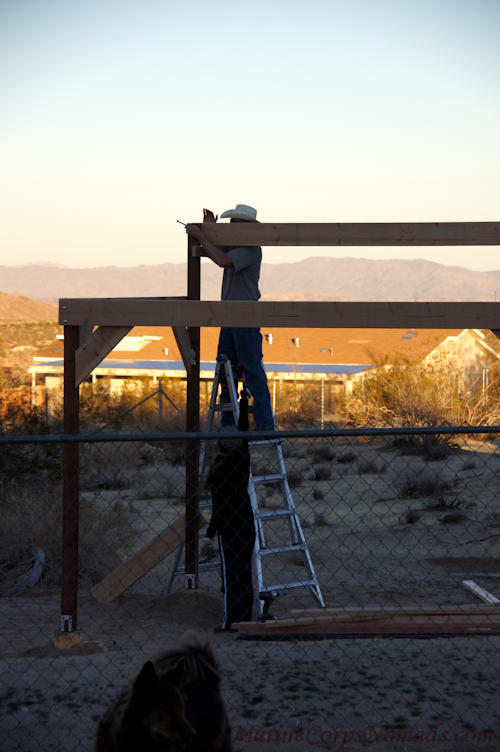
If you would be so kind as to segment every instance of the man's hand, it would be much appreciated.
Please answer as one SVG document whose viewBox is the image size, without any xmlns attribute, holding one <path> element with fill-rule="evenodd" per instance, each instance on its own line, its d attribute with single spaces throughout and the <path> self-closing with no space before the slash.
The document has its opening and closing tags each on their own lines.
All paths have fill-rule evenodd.
<svg viewBox="0 0 500 752">
<path fill-rule="evenodd" d="M 218 215 L 214 216 L 213 212 L 211 210 L 207 209 L 204 208 L 203 211 L 204 215 L 203 222 L 209 222 L 213 223 L 217 222 L 218 218 Z"/>
<path fill-rule="evenodd" d="M 187 224 L 185 228 L 187 234 L 195 238 L 201 242 L 201 241 L 204 237 L 202 232 L 196 225 L 192 224 Z"/>
</svg>

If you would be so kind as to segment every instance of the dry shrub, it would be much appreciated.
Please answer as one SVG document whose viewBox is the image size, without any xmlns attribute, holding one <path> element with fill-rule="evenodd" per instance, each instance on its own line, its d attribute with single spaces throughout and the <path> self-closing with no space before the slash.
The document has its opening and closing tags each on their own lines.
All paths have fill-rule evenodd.
<svg viewBox="0 0 500 752">
<path fill-rule="evenodd" d="M 383 473 L 387 471 L 387 463 L 381 460 L 376 459 L 372 459 L 368 460 L 367 459 L 359 458 L 357 462 L 357 469 L 359 474 L 379 474 Z"/>
<path fill-rule="evenodd" d="M 290 488 L 295 488 L 301 485 L 303 481 L 303 477 L 301 473 L 294 470 L 290 470 L 287 475 L 288 484 Z"/>
<path fill-rule="evenodd" d="M 105 471 L 97 472 L 89 476 L 83 478 L 80 485 L 81 490 L 90 491 L 115 490 L 130 488 L 130 481 L 126 478 L 117 470 L 113 471 Z"/>
<path fill-rule="evenodd" d="M 465 368 L 457 365 L 460 359 L 451 357 L 435 357 L 429 361 L 409 359 L 406 355 L 396 354 L 389 366 L 388 358 L 376 368 L 366 374 L 362 380 L 356 380 L 352 396 L 345 399 L 342 408 L 343 420 L 353 425 L 388 426 L 409 426 L 414 427 L 450 425 L 498 425 L 500 421 L 500 368 L 491 367 L 488 388 L 483 394 L 481 378 L 467 373 Z M 424 355 L 432 350 L 436 343 L 422 343 Z"/>
<path fill-rule="evenodd" d="M 33 565 L 38 549 L 42 549 L 45 559 L 42 581 L 44 585 L 53 586 L 60 584 L 61 560 L 61 508 L 62 486 L 45 481 L 35 483 L 8 486 L 0 501 L 0 592 L 7 594 L 15 592 L 32 592 L 30 587 L 18 583 Z M 127 515 L 122 508 L 112 507 L 103 510 L 94 505 L 94 500 L 83 496 L 80 500 L 79 529 L 79 577 L 81 582 L 88 585 L 95 584 L 116 567 L 120 561 L 119 550 L 128 546 L 136 539 L 136 533 L 129 527 Z"/>
<path fill-rule="evenodd" d="M 341 464 L 347 464 L 352 462 L 357 459 L 357 454 L 353 451 L 349 449 L 342 453 L 337 456 L 337 462 Z"/>
<path fill-rule="evenodd" d="M 446 458 L 460 448 L 457 443 L 452 441 L 452 436 L 444 434 L 433 434 L 431 435 L 421 435 L 399 436 L 395 437 L 391 444 L 391 448 L 396 448 L 401 456 L 420 456 L 426 461 L 438 461 Z"/>
<path fill-rule="evenodd" d="M 466 514 L 459 512 L 455 512 L 457 513 L 452 513 L 444 516 L 441 520 L 441 524 L 459 524 L 468 520 L 469 519 Z"/>
<path fill-rule="evenodd" d="M 453 498 L 446 498 L 442 493 L 438 493 L 435 499 L 431 500 L 425 507 L 426 510 L 435 512 L 446 511 L 452 512 L 454 513 L 462 507 L 465 502 L 456 496 Z"/>
<path fill-rule="evenodd" d="M 317 447 L 312 447 L 310 451 L 311 456 L 314 463 L 327 462 L 332 462 L 337 458 L 337 454 L 333 447 L 329 445 Z"/>
<path fill-rule="evenodd" d="M 416 510 L 410 509 L 406 512 L 405 518 L 404 516 L 403 522 L 406 524 L 415 524 L 420 518 L 420 512 Z"/>
<path fill-rule="evenodd" d="M 313 496 L 314 500 L 319 501 L 320 501 L 324 498 L 325 494 L 323 490 L 319 488 L 315 488 L 313 491 Z"/>
<path fill-rule="evenodd" d="M 404 499 L 426 498 L 434 496 L 439 497 L 444 492 L 452 490 L 452 485 L 444 481 L 438 476 L 413 472 L 403 477 L 400 481 L 396 483 L 396 488 L 399 498 Z"/>
<path fill-rule="evenodd" d="M 315 479 L 319 481 L 324 480 L 328 480 L 331 476 L 332 471 L 330 466 L 322 464 L 324 465 L 318 465 L 314 467 Z"/>
</svg>

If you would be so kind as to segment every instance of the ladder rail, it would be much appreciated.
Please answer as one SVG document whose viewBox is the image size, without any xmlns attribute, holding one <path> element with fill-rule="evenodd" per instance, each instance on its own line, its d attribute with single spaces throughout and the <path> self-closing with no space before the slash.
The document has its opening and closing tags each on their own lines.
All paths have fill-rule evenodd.
<svg viewBox="0 0 500 752">
<path fill-rule="evenodd" d="M 256 534 L 252 560 L 253 575 L 257 593 L 270 589 L 275 590 L 291 589 L 301 587 L 309 588 L 319 607 L 325 608 L 324 601 L 287 478 L 287 472 L 280 439 L 269 439 L 249 442 L 249 447 L 272 448 L 277 472 L 254 477 L 250 468 L 248 487 L 248 493 L 253 513 Z M 232 411 L 234 424 L 238 425 L 239 415 L 238 394 L 230 361 L 226 356 L 220 356 L 216 364 L 212 391 L 207 418 L 206 433 L 213 432 L 215 413 Z M 262 561 L 263 557 L 292 551 L 300 553 L 307 575 L 306 579 L 285 584 L 279 583 L 265 587 Z M 269 511 L 260 511 L 255 487 L 279 483 L 283 507 Z M 283 546 L 267 546 L 265 537 L 263 523 L 279 519 L 286 523 L 291 543 Z M 184 544 L 176 551 L 166 585 L 166 593 L 170 593 L 176 574 L 180 574 L 185 570 L 179 566 Z M 207 469 L 207 443 L 203 441 L 200 453 L 200 482 L 204 481 Z M 217 404 L 218 388 L 224 377 L 229 395 L 229 401 L 223 404 Z M 199 570 L 220 568 L 220 563 L 200 563 Z M 263 602 L 256 598 L 261 615 L 263 610 Z M 203 507 L 210 507 L 210 502 L 206 500 Z"/>
</svg>

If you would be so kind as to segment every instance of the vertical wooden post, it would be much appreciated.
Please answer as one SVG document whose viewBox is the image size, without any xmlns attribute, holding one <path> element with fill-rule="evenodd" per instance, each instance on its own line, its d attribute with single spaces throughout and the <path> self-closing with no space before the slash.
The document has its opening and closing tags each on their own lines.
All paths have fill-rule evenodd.
<svg viewBox="0 0 500 752">
<path fill-rule="evenodd" d="M 186 588 L 198 588 L 198 535 L 199 527 L 198 523 L 199 511 L 199 442 L 189 440 L 186 444 L 186 501 L 185 558 Z M 191 363 L 191 372 L 187 374 L 187 393 L 186 432 L 199 429 L 200 405 L 199 407 L 200 391 L 199 377 L 200 373 L 200 327 L 188 327 L 188 331 L 191 341 L 191 346 L 194 362 Z M 190 300 L 200 300 L 201 278 L 200 258 L 194 258 L 191 252 L 195 240 L 188 236 L 188 278 L 187 282 L 188 290 L 187 295 Z"/>
<path fill-rule="evenodd" d="M 61 632 L 77 632 L 78 567 L 78 530 L 79 508 L 79 443 L 68 443 L 63 445 L 63 489 L 62 512 L 62 561 L 61 584 Z M 76 370 L 75 365 L 75 353 L 79 346 L 79 326 L 64 326 L 64 418 L 63 429 L 65 435 L 79 434 L 79 387 L 75 387 Z"/>
</svg>

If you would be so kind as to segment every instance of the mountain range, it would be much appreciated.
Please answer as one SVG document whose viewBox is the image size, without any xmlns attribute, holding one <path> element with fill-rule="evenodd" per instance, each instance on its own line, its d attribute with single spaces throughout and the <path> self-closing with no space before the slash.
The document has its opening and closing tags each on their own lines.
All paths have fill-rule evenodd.
<svg viewBox="0 0 500 752">
<path fill-rule="evenodd" d="M 474 301 L 493 301 L 498 292 L 500 298 L 500 271 L 484 272 L 449 266 L 426 260 L 375 260 L 351 258 L 312 257 L 299 262 L 274 264 L 262 263 L 260 287 L 263 299 L 288 300 L 347 300 L 364 301 L 373 300 Z M 13 295 L 22 295 L 54 305 L 60 297 L 146 297 L 186 295 L 186 264 L 141 265 L 132 267 L 107 266 L 92 268 L 72 268 L 47 262 L 16 266 L 0 266 L 0 291 Z M 210 262 L 202 261 L 202 299 L 219 299 L 223 271 Z"/>
</svg>

